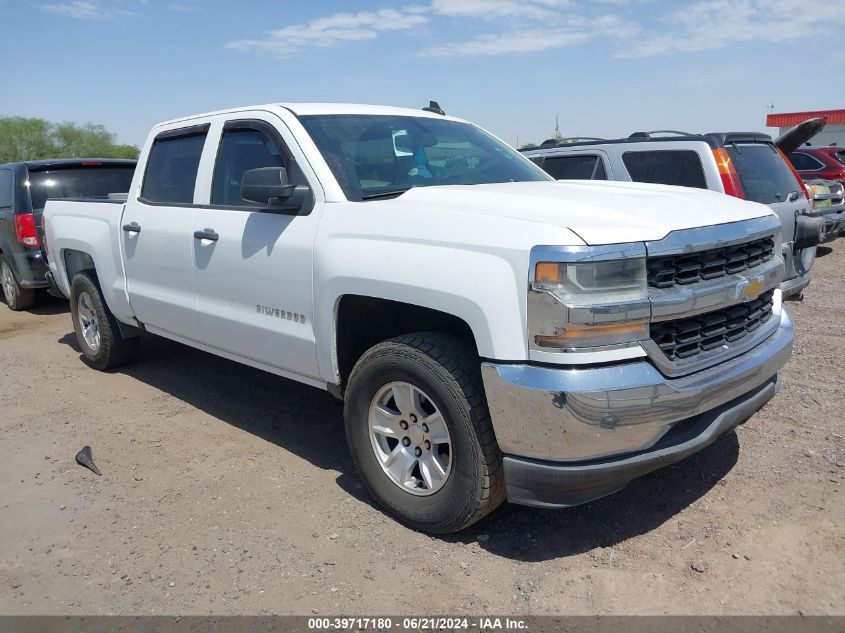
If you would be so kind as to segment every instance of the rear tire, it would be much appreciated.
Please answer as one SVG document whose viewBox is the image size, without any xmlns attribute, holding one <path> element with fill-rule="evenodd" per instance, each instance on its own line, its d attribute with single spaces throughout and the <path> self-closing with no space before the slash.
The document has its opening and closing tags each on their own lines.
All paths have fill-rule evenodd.
<svg viewBox="0 0 845 633">
<path fill-rule="evenodd" d="M 347 437 L 354 463 L 367 487 L 389 513 L 411 528 L 436 534 L 456 532 L 474 523 L 494 510 L 505 498 L 502 458 L 494 433 L 481 380 L 479 357 L 464 341 L 455 337 L 434 333 L 415 333 L 380 343 L 366 352 L 356 364 L 349 378 L 344 411 Z"/>
<path fill-rule="evenodd" d="M 71 312 L 74 328 L 78 343 L 88 364 L 99 370 L 109 370 L 128 363 L 136 356 L 139 348 L 139 337 L 124 338 L 121 334 L 117 321 L 106 304 L 94 272 L 82 271 L 74 277 L 71 284 L 70 301 Z"/>
<path fill-rule="evenodd" d="M 36 294 L 34 289 L 22 288 L 18 283 L 10 266 L 4 255 L 0 254 L 0 282 L 7 305 L 12 311 L 20 311 L 30 308 L 35 304 L 36 298 Z"/>
</svg>

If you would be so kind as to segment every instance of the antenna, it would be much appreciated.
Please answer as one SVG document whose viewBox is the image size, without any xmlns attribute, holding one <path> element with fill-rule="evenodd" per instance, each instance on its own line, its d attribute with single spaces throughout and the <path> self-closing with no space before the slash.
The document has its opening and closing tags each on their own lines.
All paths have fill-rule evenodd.
<svg viewBox="0 0 845 633">
<path fill-rule="evenodd" d="M 430 101 L 429 107 L 423 107 L 422 110 L 426 111 L 445 116 L 445 112 L 436 101 Z"/>
<path fill-rule="evenodd" d="M 556 115 L 555 132 L 555 136 L 559 136 L 559 117 L 560 116 Z"/>
</svg>

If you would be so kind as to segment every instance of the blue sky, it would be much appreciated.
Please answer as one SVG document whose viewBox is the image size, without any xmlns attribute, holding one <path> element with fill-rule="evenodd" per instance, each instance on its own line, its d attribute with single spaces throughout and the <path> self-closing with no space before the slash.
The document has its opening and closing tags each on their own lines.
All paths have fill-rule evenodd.
<svg viewBox="0 0 845 633">
<path fill-rule="evenodd" d="M 553 135 L 556 114 L 564 135 L 619 136 L 633 131 L 670 128 L 693 131 L 764 130 L 767 103 L 779 111 L 845 108 L 841 82 L 828 80 L 845 66 L 845 51 L 838 36 L 845 21 L 845 0 L 419 0 L 377 2 L 278 0 L 46 0 L 0 0 L 5 65 L 0 77 L 0 114 L 105 124 L 124 143 L 142 144 L 148 129 L 159 120 L 231 106 L 280 101 L 344 101 L 420 107 L 435 98 L 449 113 L 476 121 L 512 143 L 538 142 Z"/>
</svg>

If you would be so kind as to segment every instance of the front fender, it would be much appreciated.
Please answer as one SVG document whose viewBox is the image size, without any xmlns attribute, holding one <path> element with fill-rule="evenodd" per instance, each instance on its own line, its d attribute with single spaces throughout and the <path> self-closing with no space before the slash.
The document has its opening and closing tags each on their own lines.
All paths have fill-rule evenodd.
<svg viewBox="0 0 845 633">
<path fill-rule="evenodd" d="M 471 328 L 481 358 L 515 361 L 528 359 L 526 319 L 529 255 L 531 247 L 539 243 L 583 244 L 576 236 L 566 229 L 504 218 L 484 218 L 456 213 L 441 225 L 448 228 L 438 230 L 438 218 L 402 212 L 402 219 L 379 217 L 389 212 L 389 205 L 327 205 L 315 251 L 315 333 L 318 343 L 318 359 L 321 375 L 329 382 L 337 382 L 339 374 L 335 342 L 337 304 L 344 295 L 358 295 L 390 300 L 440 311 L 463 320 Z"/>
</svg>

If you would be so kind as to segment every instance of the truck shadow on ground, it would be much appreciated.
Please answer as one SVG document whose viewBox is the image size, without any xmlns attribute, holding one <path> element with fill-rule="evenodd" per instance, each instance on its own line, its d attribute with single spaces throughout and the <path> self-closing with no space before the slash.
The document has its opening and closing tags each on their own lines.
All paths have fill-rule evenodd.
<svg viewBox="0 0 845 633">
<path fill-rule="evenodd" d="M 685 460 L 636 480 L 617 493 L 581 506 L 559 509 L 542 509 L 506 504 L 480 522 L 457 534 L 438 537 L 445 541 L 469 544 L 477 541 L 480 547 L 497 556 L 528 562 L 538 562 L 585 553 L 598 548 L 609 547 L 654 530 L 703 496 L 722 481 L 736 463 L 739 455 L 739 441 L 734 431 L 720 438 L 711 446 Z M 338 484 L 351 495 L 379 509 L 353 472 L 338 476 Z"/>
<path fill-rule="evenodd" d="M 350 495 L 382 512 L 358 478 L 347 449 L 340 402 L 325 392 L 156 337 L 144 337 L 139 361 L 118 370 L 207 413 L 218 419 L 271 442 L 323 469 L 338 471 L 337 484 Z M 653 530 L 704 495 L 729 472 L 738 459 L 739 445 L 736 433 L 729 433 L 705 450 L 681 462 L 631 483 L 621 492 L 583 506 L 556 511 L 506 505 L 481 522 L 459 534 L 439 537 L 447 542 L 476 542 L 479 534 L 488 536 L 479 545 L 497 556 L 524 561 L 541 561 L 587 552 L 599 547 L 607 547 Z M 71 332 L 58 341 L 80 352 L 75 337 Z"/>
</svg>

